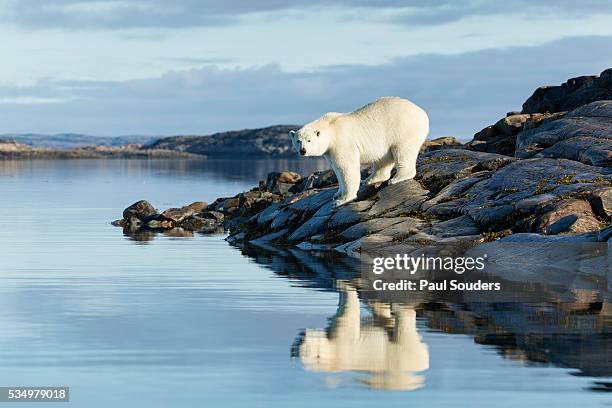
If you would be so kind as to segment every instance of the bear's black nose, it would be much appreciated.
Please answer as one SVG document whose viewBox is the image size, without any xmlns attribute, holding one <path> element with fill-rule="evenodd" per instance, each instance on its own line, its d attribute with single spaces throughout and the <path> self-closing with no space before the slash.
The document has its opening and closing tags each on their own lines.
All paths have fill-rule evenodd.
<svg viewBox="0 0 612 408">
<path fill-rule="evenodd" d="M 300 154 L 303 155 L 307 154 L 306 153 L 306 149 L 305 148 L 301 148 L 300 150 Z"/>
</svg>

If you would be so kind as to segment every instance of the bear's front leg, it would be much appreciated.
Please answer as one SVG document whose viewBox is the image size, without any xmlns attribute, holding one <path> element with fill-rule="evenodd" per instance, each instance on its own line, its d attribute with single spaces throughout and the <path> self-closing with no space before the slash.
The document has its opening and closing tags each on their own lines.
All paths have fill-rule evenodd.
<svg viewBox="0 0 612 408">
<path fill-rule="evenodd" d="M 338 179 L 340 187 L 339 191 L 340 195 L 334 200 L 333 207 L 336 208 L 341 206 L 356 199 L 360 183 L 360 163 L 358 154 L 353 154 L 346 157 L 339 158 L 339 160 L 334 160 L 334 166 L 332 166 Z"/>
<path fill-rule="evenodd" d="M 339 176 L 339 171 L 334 160 L 328 155 L 326 154 L 324 157 L 330 166 L 336 176 L 336 177 L 338 184 L 338 188 L 337 192 L 336 192 L 333 197 L 333 201 L 339 199 L 344 193 L 345 195 L 346 187 L 344 181 L 344 179 Z"/>
</svg>

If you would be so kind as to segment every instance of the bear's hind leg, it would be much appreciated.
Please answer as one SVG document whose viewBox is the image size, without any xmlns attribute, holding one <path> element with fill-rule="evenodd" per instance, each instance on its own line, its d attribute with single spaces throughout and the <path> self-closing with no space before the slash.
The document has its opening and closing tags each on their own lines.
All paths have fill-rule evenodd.
<svg viewBox="0 0 612 408">
<path fill-rule="evenodd" d="M 391 173 L 393 168 L 395 164 L 391 159 L 387 161 L 381 162 L 375 164 L 374 167 L 373 173 L 365 180 L 365 184 L 368 185 L 385 182 L 391 177 Z"/>
<path fill-rule="evenodd" d="M 409 145 L 407 146 L 393 146 L 391 149 L 395 163 L 396 173 L 389 181 L 390 186 L 406 180 L 413 179 L 416 175 L 416 162 L 420 149 Z"/>
</svg>

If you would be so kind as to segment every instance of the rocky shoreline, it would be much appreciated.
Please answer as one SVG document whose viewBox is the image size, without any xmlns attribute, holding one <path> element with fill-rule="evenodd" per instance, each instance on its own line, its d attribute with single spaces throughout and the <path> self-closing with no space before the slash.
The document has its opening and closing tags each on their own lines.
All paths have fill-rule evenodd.
<svg viewBox="0 0 612 408">
<path fill-rule="evenodd" d="M 332 170 L 305 175 L 288 172 L 272 173 L 254 189 L 232 197 L 220 198 L 208 205 L 201 203 L 159 213 L 147 202 L 139 202 L 128 208 L 116 225 L 122 225 L 126 232 L 183 230 L 207 233 L 229 230 L 228 242 L 291 246 L 306 250 L 330 250 L 357 255 L 365 244 L 386 245 L 406 244 L 417 247 L 436 243 L 459 242 L 477 243 L 494 240 L 509 241 L 607 242 L 612 236 L 612 68 L 599 75 L 571 79 L 561 86 L 540 88 L 524 103 L 522 112 L 512 112 L 494 124 L 476 133 L 473 140 L 464 145 L 452 138 L 443 138 L 427 142 L 418 160 L 416 179 L 390 186 L 385 183 L 362 187 L 356 201 L 333 210 L 330 202 L 338 185 Z M 362 178 L 370 171 L 364 168 Z"/>
</svg>

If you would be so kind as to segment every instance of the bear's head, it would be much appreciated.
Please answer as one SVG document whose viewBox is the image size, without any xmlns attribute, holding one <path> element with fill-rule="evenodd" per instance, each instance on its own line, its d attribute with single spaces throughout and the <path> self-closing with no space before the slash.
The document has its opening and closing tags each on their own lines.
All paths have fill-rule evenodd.
<svg viewBox="0 0 612 408">
<path fill-rule="evenodd" d="M 322 156 L 328 151 L 329 147 L 330 135 L 331 129 L 329 125 L 318 121 L 307 125 L 296 131 L 290 131 L 291 140 L 294 147 L 299 154 L 303 156 Z"/>
</svg>

